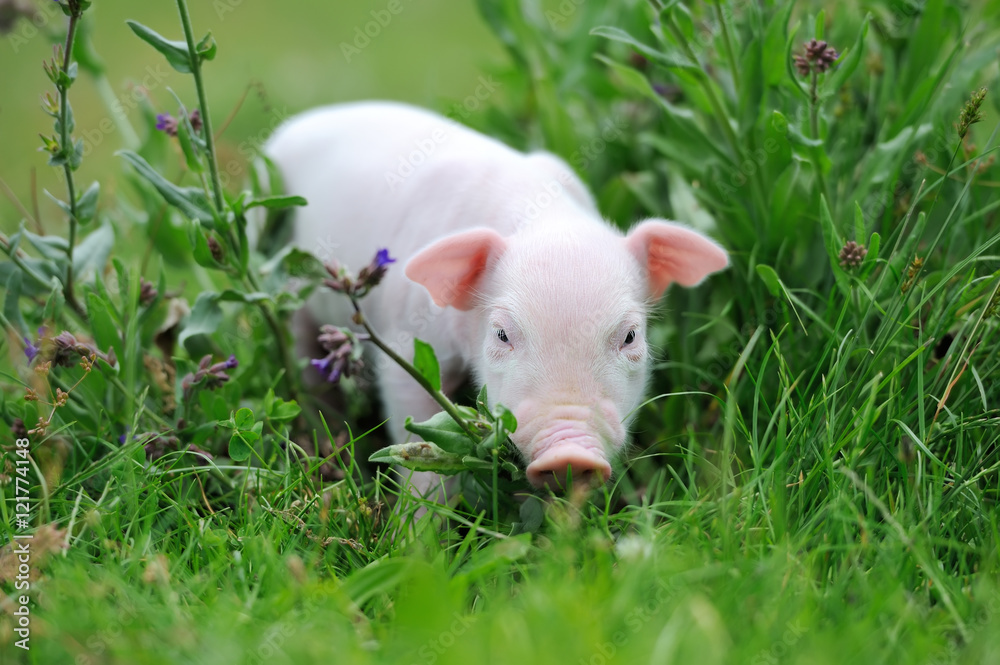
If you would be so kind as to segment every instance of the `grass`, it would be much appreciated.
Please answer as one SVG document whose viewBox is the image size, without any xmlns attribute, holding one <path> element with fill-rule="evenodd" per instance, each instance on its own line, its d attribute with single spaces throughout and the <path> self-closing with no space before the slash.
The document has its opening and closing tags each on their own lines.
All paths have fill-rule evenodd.
<svg viewBox="0 0 1000 665">
<path fill-rule="evenodd" d="M 14 418 L 36 423 L 41 405 L 24 401 L 25 389 L 70 391 L 44 436 L 30 435 L 33 548 L 30 652 L 14 648 L 17 595 L 11 546 L 0 551 L 0 654 L 7 663 L 150 663 L 200 662 L 497 663 L 994 663 L 1000 638 L 998 491 L 1000 225 L 997 221 L 997 9 L 930 0 L 919 8 L 873 2 L 869 19 L 855 4 L 724 3 L 661 8 L 641 3 L 527 6 L 481 0 L 479 10 L 507 50 L 508 62 L 488 72 L 504 86 L 465 122 L 523 148 L 544 146 L 568 159 L 593 187 L 605 215 L 625 225 L 641 216 L 666 215 L 714 233 L 732 253 L 733 268 L 695 291 L 672 290 L 649 336 L 660 348 L 649 401 L 639 412 L 632 454 L 605 489 L 554 496 L 504 491 L 493 515 L 490 485 L 466 477 L 467 499 L 420 508 L 382 468 L 367 468 L 365 399 L 353 388 L 326 430 L 311 393 L 297 392 L 301 419 L 268 392 L 290 400 L 297 381 L 281 364 L 262 311 L 283 323 L 300 296 L 284 281 L 259 275 L 259 256 L 241 268 L 231 251 L 219 264 L 200 249 L 210 236 L 237 254 L 242 242 L 185 218 L 139 177 L 99 207 L 122 237 L 111 254 L 120 264 L 77 276 L 86 323 L 60 303 L 58 277 L 54 293 L 8 281 L 4 315 L 10 359 L 3 376 L 4 443 Z M 115 366 L 55 367 L 45 377 L 26 367 L 19 338 L 43 323 L 118 352 Z M 199 299 L 178 345 L 154 336 L 184 278 L 210 293 L 246 294 L 252 276 L 268 298 Z M 201 176 L 145 116 L 140 154 L 156 170 L 197 191 Z M 184 393 L 182 379 L 205 353 L 240 361 L 222 386 Z M 812 37 L 827 41 L 844 55 L 829 71 L 802 77 L 791 60 Z M 225 421 L 239 408 L 248 408 L 253 457 L 236 462 Z M 960 114 L 980 85 L 990 89 L 964 142 L 959 137 Z M 59 264 L 44 242 L 24 238 L 30 268 Z M 3 528 L 12 537 L 15 482 L 4 485 Z M 858 266 L 840 262 L 848 239 L 868 249 Z M 145 264 L 127 254 L 125 241 L 154 244 Z M 159 292 L 140 302 L 140 272 Z M 228 66 L 224 43 L 208 70 Z M 322 445 L 338 439 L 341 455 Z"/>
</svg>

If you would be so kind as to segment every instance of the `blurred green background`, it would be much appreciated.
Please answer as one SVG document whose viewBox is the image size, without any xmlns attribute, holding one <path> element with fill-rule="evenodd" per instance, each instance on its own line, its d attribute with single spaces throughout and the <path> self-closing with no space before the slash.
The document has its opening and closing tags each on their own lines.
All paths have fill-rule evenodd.
<svg viewBox="0 0 1000 665">
<path fill-rule="evenodd" d="M 261 143 L 279 119 L 315 105 L 364 98 L 399 99 L 435 108 L 472 94 L 485 67 L 503 57 L 501 46 L 480 18 L 474 3 L 439 0 L 398 0 L 401 11 L 395 15 L 385 13 L 390 0 L 335 2 L 316 0 L 246 2 L 242 0 L 202 0 L 190 4 L 195 31 L 199 36 L 210 30 L 218 42 L 218 59 L 205 67 L 210 107 L 218 129 L 253 82 L 257 82 L 221 139 L 220 160 L 242 159 L 240 148 Z M 40 133 L 52 133 L 52 121 L 38 106 L 42 94 L 53 89 L 42 69 L 42 61 L 52 56 L 53 37 L 62 32 L 65 19 L 51 2 L 33 1 L 39 12 L 41 29 L 23 19 L 0 37 L 0 177 L 28 209 L 32 208 L 31 171 L 36 170 L 38 201 L 47 232 L 60 232 L 62 217 L 41 191 L 45 189 L 64 194 L 60 170 L 46 166 L 47 156 L 38 151 Z M 133 18 L 172 39 L 183 39 L 173 1 L 96 0 L 86 16 L 97 52 L 105 64 L 111 94 L 129 108 L 134 88 L 146 82 L 148 96 L 158 109 L 176 113 L 176 105 L 167 88 L 172 88 L 190 109 L 198 106 L 191 78 L 173 71 L 159 54 L 138 39 L 124 22 Z M 71 97 L 76 119 L 75 136 L 93 139 L 77 176 L 81 184 L 100 178 L 105 195 L 113 192 L 123 168 L 113 153 L 124 146 L 123 132 L 117 126 L 106 132 L 111 116 L 91 77 L 83 74 Z M 358 30 L 373 20 L 372 11 L 387 24 L 359 52 L 345 55 L 342 43 L 354 45 Z M 0 227 L 5 232 L 15 231 L 22 216 L 0 183 Z M 133 125 L 143 131 L 138 107 L 127 110 Z"/>
</svg>

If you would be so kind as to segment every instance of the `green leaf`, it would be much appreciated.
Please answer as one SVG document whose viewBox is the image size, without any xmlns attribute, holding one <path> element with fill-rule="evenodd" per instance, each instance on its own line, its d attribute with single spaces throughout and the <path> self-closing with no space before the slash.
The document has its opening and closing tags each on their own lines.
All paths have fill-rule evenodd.
<svg viewBox="0 0 1000 665">
<path fill-rule="evenodd" d="M 505 434 L 513 433 L 517 427 L 517 421 L 512 411 L 500 404 L 497 404 L 493 412 L 496 423 L 500 426 Z"/>
<path fill-rule="evenodd" d="M 196 174 L 204 173 L 204 166 L 196 150 L 193 142 L 191 133 L 193 130 L 186 115 L 179 119 L 177 127 L 177 137 L 183 153 L 185 157 L 185 162 L 189 170 Z"/>
<path fill-rule="evenodd" d="M 102 273 L 113 249 L 115 241 L 114 227 L 109 223 L 105 223 L 95 229 L 74 248 L 73 255 L 74 277 L 78 280 L 85 278 L 92 272 L 97 276 Z"/>
<path fill-rule="evenodd" d="M 86 224 L 94 218 L 96 213 L 96 208 L 100 186 L 99 182 L 95 181 L 79 198 L 77 204 L 77 219 L 80 224 Z"/>
<path fill-rule="evenodd" d="M 468 579 L 479 579 L 489 575 L 501 567 L 506 566 L 527 556 L 532 548 L 532 538 L 530 533 L 523 533 L 519 535 L 495 542 L 472 555 L 467 563 L 459 570 L 459 575 Z"/>
<path fill-rule="evenodd" d="M 764 39 L 762 71 L 767 86 L 775 86 L 779 84 L 786 74 L 786 64 L 784 59 L 787 28 L 794 2 L 787 2 L 782 9 L 777 12 L 768 25 Z"/>
<path fill-rule="evenodd" d="M 698 63 L 693 62 L 680 52 L 667 53 L 647 45 L 639 41 L 622 29 L 611 26 L 597 26 L 590 31 L 590 35 L 602 37 L 626 44 L 645 56 L 668 67 L 688 69 L 701 75 L 702 71 Z"/>
<path fill-rule="evenodd" d="M 186 74 L 192 73 L 191 61 L 186 42 L 169 40 L 146 26 L 133 20 L 127 20 L 126 23 L 137 36 L 162 54 L 176 71 Z"/>
<path fill-rule="evenodd" d="M 192 256 L 197 264 L 201 266 L 218 270 L 222 270 L 227 269 L 225 265 L 218 262 L 213 255 L 208 244 L 208 236 L 206 231 L 199 226 L 189 225 L 188 230 L 189 240 L 191 244 L 192 252 Z"/>
<path fill-rule="evenodd" d="M 763 264 L 756 265 L 756 271 L 772 295 L 776 297 L 780 297 L 782 292 L 782 288 L 780 280 L 775 270 L 770 266 Z"/>
<path fill-rule="evenodd" d="M 412 560 L 405 558 L 386 558 L 377 560 L 361 569 L 354 572 L 339 587 L 338 592 L 344 594 L 358 606 L 362 606 L 374 596 L 391 591 L 407 579 L 413 566 Z"/>
<path fill-rule="evenodd" d="M 115 322 L 107 303 L 95 293 L 87 293 L 87 311 L 96 345 L 102 352 L 108 352 L 111 347 L 122 350 L 120 328 Z"/>
<path fill-rule="evenodd" d="M 61 317 L 65 299 L 62 286 L 58 279 L 53 279 L 51 290 L 43 309 L 43 315 L 42 319 L 45 321 L 52 321 L 57 320 Z"/>
<path fill-rule="evenodd" d="M 487 386 L 484 384 L 478 394 L 476 401 L 476 406 L 478 413 L 482 416 L 489 416 Z"/>
<path fill-rule="evenodd" d="M 433 349 L 430 345 L 418 339 L 414 338 L 414 366 L 421 375 L 430 383 L 432 388 L 436 391 L 441 391 L 441 377 L 439 364 Z"/>
<path fill-rule="evenodd" d="M 309 204 L 303 196 L 288 196 L 273 196 L 250 200 L 245 206 L 244 210 L 248 210 L 255 207 L 263 207 L 269 209 L 280 209 L 298 206 L 305 206 Z"/>
<path fill-rule="evenodd" d="M 814 36 L 816 40 L 820 41 L 824 39 L 825 27 L 825 10 L 821 9 L 816 16 L 814 28 Z"/>
<path fill-rule="evenodd" d="M 229 441 L 228 450 L 229 457 L 236 462 L 242 462 L 248 460 L 253 452 L 250 444 L 246 439 L 241 432 L 234 432 Z"/>
<path fill-rule="evenodd" d="M 202 61 L 209 61 L 214 60 L 217 52 L 217 44 L 210 31 L 198 43 L 195 49 Z"/>
<path fill-rule="evenodd" d="M 266 412 L 268 418 L 274 421 L 281 422 L 285 422 L 293 420 L 301 413 L 301 407 L 294 401 L 286 401 L 280 398 L 276 398 Z"/>
<path fill-rule="evenodd" d="M 447 475 L 455 474 L 468 469 L 463 455 L 448 452 L 433 443 L 427 442 L 412 442 L 410 443 L 391 445 L 377 451 L 369 457 L 369 461 L 375 463 L 383 463 L 399 465 L 415 471 L 430 471 Z"/>
<path fill-rule="evenodd" d="M 621 64 L 600 55 L 594 56 L 616 71 L 625 85 L 655 102 L 665 111 L 666 128 L 662 134 L 652 134 L 644 135 L 644 139 L 670 157 L 684 163 L 699 159 L 701 168 L 711 161 L 712 156 L 732 167 L 732 161 L 717 145 L 718 141 L 709 138 L 697 123 L 692 111 L 671 104 L 657 93 L 643 74 L 632 68 Z"/>
<path fill-rule="evenodd" d="M 64 262 L 66 258 L 66 252 L 68 248 L 68 241 L 63 237 L 52 235 L 40 236 L 24 229 L 23 234 L 35 249 L 39 251 L 46 260 L 57 262 Z"/>
<path fill-rule="evenodd" d="M 867 278 L 875 268 L 877 262 L 880 246 L 880 234 L 874 232 L 871 237 L 867 249 L 867 253 L 861 267 L 860 274 L 860 278 L 863 280 Z"/>
<path fill-rule="evenodd" d="M 820 95 L 826 97 L 836 94 L 856 69 L 860 62 L 863 53 L 864 41 L 868 31 L 871 14 L 867 13 L 855 42 L 846 55 L 842 53 L 832 71 L 826 74 L 820 86 Z"/>
<path fill-rule="evenodd" d="M 184 346 L 189 339 L 197 335 L 214 333 L 223 319 L 223 313 L 218 303 L 218 294 L 214 292 L 202 292 L 197 299 L 188 318 L 187 323 L 178 338 L 178 343 Z"/>
<path fill-rule="evenodd" d="M 225 421 L 227 414 L 230 413 L 228 404 L 224 398 L 216 391 L 203 390 L 198 393 L 199 402 L 206 416 L 215 420 L 221 421 Z"/>
<path fill-rule="evenodd" d="M 216 218 L 212 207 L 202 191 L 196 188 L 183 188 L 176 185 L 167 180 L 154 169 L 143 157 L 129 150 L 123 150 L 116 153 L 126 159 L 136 170 L 140 175 L 152 184 L 169 204 L 174 206 L 190 219 L 198 221 L 211 228 L 216 227 Z"/>
<path fill-rule="evenodd" d="M 404 425 L 407 430 L 421 437 L 425 441 L 436 444 L 446 452 L 463 455 L 472 452 L 474 443 L 463 430 L 448 413 L 442 411 L 436 414 L 428 420 L 420 423 L 414 423 L 411 417 L 407 417 Z"/>
<path fill-rule="evenodd" d="M 785 48 L 785 55 L 784 60 L 788 77 L 789 84 L 808 101 L 810 94 L 803 86 L 800 82 L 798 73 L 794 65 L 793 52 L 796 43 L 795 38 L 801 23 L 797 22 L 788 33 Z"/>
<path fill-rule="evenodd" d="M 254 414 L 252 410 L 244 407 L 239 409 L 235 414 L 233 420 L 237 429 L 244 430 L 248 430 L 252 428 L 256 421 Z"/>
<path fill-rule="evenodd" d="M 858 243 L 864 243 L 864 239 L 866 238 L 865 228 L 864 215 L 859 203 L 856 200 L 854 222 L 855 229 L 854 227 L 855 241 Z"/>
<path fill-rule="evenodd" d="M 825 197 L 820 196 L 820 218 L 824 242 L 829 258 L 832 270 L 838 286 L 845 296 L 850 292 L 848 276 L 839 264 L 839 255 L 844 243 L 836 229 Z"/>
<path fill-rule="evenodd" d="M 4 314 L 8 321 L 23 335 L 28 332 L 28 327 L 22 316 L 19 305 L 19 301 L 21 293 L 21 286 L 23 278 L 21 271 L 13 271 L 6 282 L 6 293 L 4 299 Z"/>
</svg>

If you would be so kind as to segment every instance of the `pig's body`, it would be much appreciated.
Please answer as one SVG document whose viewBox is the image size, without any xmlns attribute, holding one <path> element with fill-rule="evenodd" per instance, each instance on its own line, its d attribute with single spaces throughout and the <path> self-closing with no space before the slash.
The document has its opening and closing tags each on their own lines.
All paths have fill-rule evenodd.
<svg viewBox="0 0 1000 665">
<path fill-rule="evenodd" d="M 405 356 L 410 357 L 414 335 L 433 345 L 439 358 L 445 391 L 453 390 L 469 375 L 488 386 L 489 399 L 512 408 L 520 423 L 513 439 L 529 464 L 528 476 L 536 484 L 564 481 L 569 465 L 575 477 L 594 475 L 605 481 L 610 475 L 609 459 L 625 446 L 628 416 L 642 398 L 649 362 L 644 337 L 646 308 L 672 280 L 690 286 L 728 262 L 721 248 L 688 228 L 647 221 L 626 238 L 602 220 L 586 188 L 562 161 L 543 152 L 527 155 L 431 113 L 393 103 L 358 103 L 324 108 L 296 117 L 276 132 L 265 150 L 282 171 L 286 193 L 304 196 L 310 204 L 297 213 L 294 242 L 325 260 L 336 259 L 356 273 L 382 247 L 400 261 L 362 304 L 372 325 Z M 404 371 L 379 356 L 379 387 L 394 440 L 405 441 L 404 416 L 427 419 L 438 407 Z M 351 307 L 344 296 L 323 291 L 308 306 L 317 323 L 349 324 Z"/>
</svg>

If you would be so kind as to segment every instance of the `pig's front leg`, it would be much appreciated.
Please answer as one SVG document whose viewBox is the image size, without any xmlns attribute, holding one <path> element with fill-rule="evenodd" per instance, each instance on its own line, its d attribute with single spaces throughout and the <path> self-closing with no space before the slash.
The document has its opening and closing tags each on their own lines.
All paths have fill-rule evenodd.
<svg viewBox="0 0 1000 665">
<path fill-rule="evenodd" d="M 407 431 L 404 426 L 406 417 L 411 415 L 415 422 L 425 421 L 441 410 L 440 406 L 405 370 L 391 362 L 388 367 L 380 369 L 380 391 L 393 443 L 403 443 L 408 439 L 419 440 L 418 436 Z M 442 504 L 447 498 L 443 488 L 442 476 L 436 473 L 412 471 L 400 467 L 397 471 L 405 481 L 409 477 L 409 489 L 413 494 Z"/>
</svg>

